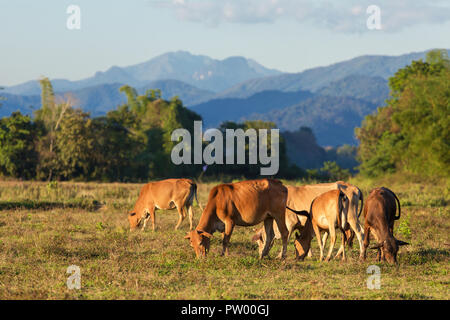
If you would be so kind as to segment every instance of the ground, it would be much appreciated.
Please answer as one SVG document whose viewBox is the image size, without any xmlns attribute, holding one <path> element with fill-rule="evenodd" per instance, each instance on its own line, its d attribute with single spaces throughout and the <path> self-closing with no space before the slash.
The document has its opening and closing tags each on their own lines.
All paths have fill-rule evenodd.
<svg viewBox="0 0 450 320">
<path fill-rule="evenodd" d="M 317 244 L 314 238 L 312 244 L 315 255 L 301 262 L 295 260 L 293 238 L 289 243 L 287 260 L 283 262 L 275 258 L 281 248 L 278 240 L 270 252 L 271 258 L 259 260 L 256 243 L 251 242 L 254 228 L 236 227 L 231 240 L 230 257 L 221 257 L 221 233 L 215 233 L 211 243 L 211 252 L 205 261 L 198 261 L 184 236 L 190 227 L 187 218 L 178 231 L 173 231 L 178 217 L 176 211 L 157 211 L 157 230 L 130 233 L 126 213 L 131 210 L 143 184 L 61 182 L 55 183 L 8 181 L 0 182 L 0 299 L 449 299 L 449 215 L 449 186 L 445 183 L 414 183 L 389 179 L 379 181 L 354 178 L 351 182 L 360 186 L 366 196 L 372 187 L 385 186 L 395 191 L 402 202 L 402 216 L 395 226 L 395 234 L 399 239 L 410 242 L 409 246 L 400 247 L 398 266 L 375 262 L 375 250 L 370 252 L 366 262 L 358 262 L 359 250 L 357 240 L 348 255 L 348 261 L 333 260 L 327 263 L 317 261 Z M 367 268 L 374 264 L 381 268 L 381 288 L 372 290 L 367 287 Z M 67 288 L 67 268 L 71 265 L 79 266 L 81 273 L 81 290 Z M 218 183 L 199 183 L 199 200 L 205 206 L 209 190 Z M 197 223 L 201 213 L 196 205 L 194 219 Z M 303 184 L 298 181 L 283 181 L 287 184 Z"/>
</svg>

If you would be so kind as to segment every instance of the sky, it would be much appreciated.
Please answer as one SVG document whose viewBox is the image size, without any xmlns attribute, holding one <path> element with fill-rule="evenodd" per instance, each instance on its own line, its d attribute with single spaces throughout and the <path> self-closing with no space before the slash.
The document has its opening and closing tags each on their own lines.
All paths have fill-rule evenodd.
<svg viewBox="0 0 450 320">
<path fill-rule="evenodd" d="M 98 71 L 104 71 L 113 66 L 127 66 L 143 62 L 166 52 L 182 50 L 209 56 L 216 59 L 224 59 L 230 56 L 242 56 L 253 59 L 267 67 L 286 72 L 298 72 L 314 67 L 327 65 L 365 54 L 397 55 L 435 48 L 450 48 L 450 1 L 430 0 L 338 0 L 139 0 L 39 0 L 0 0 L 0 86 L 9 86 L 44 77 L 78 80 L 92 76 Z M 80 29 L 69 29 L 66 21 L 74 16 L 66 11 L 70 5 L 76 5 L 80 10 Z M 381 29 L 368 29 L 367 22 L 374 23 L 374 11 L 367 12 L 368 7 L 374 5 L 379 9 L 379 20 Z"/>
</svg>

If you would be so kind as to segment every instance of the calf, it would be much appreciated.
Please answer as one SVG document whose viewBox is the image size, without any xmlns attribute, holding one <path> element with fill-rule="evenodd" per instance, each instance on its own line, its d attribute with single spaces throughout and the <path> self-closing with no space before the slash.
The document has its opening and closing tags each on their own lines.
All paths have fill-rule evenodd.
<svg viewBox="0 0 450 320">
<path fill-rule="evenodd" d="M 265 246 L 259 250 L 260 259 L 267 255 L 274 238 L 273 225 L 273 221 L 275 221 L 280 231 L 283 243 L 283 247 L 278 257 L 285 258 L 287 247 L 288 232 L 285 221 L 285 211 L 287 196 L 287 189 L 280 181 L 271 179 L 262 179 L 260 180 L 252 180 L 215 186 L 210 192 L 207 205 L 201 216 L 200 220 L 195 230 L 190 231 L 185 238 L 190 240 L 191 247 L 193 247 L 197 257 L 205 257 L 209 249 L 211 235 L 216 231 L 224 232 L 223 239 L 223 247 L 222 254 L 228 255 L 228 247 L 234 226 L 252 226 L 264 222 L 264 232 L 267 240 Z"/>
<path fill-rule="evenodd" d="M 397 263 L 397 253 L 400 246 L 409 244 L 397 239 L 393 236 L 394 221 L 400 219 L 401 213 L 400 203 L 394 192 L 386 188 L 382 187 L 371 190 L 363 210 L 364 218 L 365 218 L 364 225 L 365 238 L 364 241 L 364 260 L 366 257 L 366 250 L 369 245 L 371 233 L 375 237 L 377 244 L 370 249 L 378 249 L 377 260 L 386 260 L 390 263 Z M 396 206 L 398 203 L 398 216 L 396 216 Z"/>
<path fill-rule="evenodd" d="M 151 182 L 143 186 L 138 199 L 131 213 L 127 214 L 130 226 L 130 230 L 134 230 L 143 222 L 142 231 L 146 226 L 147 222 L 151 217 L 152 225 L 152 229 L 155 230 L 155 210 L 160 209 L 165 210 L 177 208 L 179 215 L 179 219 L 175 229 L 176 231 L 186 216 L 186 210 L 189 214 L 190 229 L 192 230 L 193 224 L 193 211 L 192 207 L 194 196 L 201 209 L 202 208 L 197 198 L 197 186 L 191 179 L 168 179 L 155 182 Z"/>
<path fill-rule="evenodd" d="M 322 261 L 323 257 L 324 245 L 321 239 L 321 232 L 324 231 L 330 234 L 330 247 L 325 261 L 330 261 L 336 238 L 336 227 L 342 232 L 342 243 L 341 247 L 343 260 L 345 260 L 345 252 L 344 245 L 346 238 L 344 228 L 347 222 L 347 215 L 344 209 L 349 206 L 349 201 L 346 195 L 340 190 L 331 190 L 315 198 L 311 205 L 310 212 L 310 217 L 301 236 L 297 235 L 294 244 L 296 251 L 296 256 L 299 258 L 305 255 L 308 249 L 309 250 L 312 237 L 312 233 L 314 230 L 320 249 L 320 256 L 319 261 Z"/>
</svg>

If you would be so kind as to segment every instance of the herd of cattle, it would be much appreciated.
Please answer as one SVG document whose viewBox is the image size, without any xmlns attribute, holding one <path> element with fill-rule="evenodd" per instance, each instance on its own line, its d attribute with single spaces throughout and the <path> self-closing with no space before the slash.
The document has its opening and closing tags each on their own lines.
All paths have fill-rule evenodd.
<svg viewBox="0 0 450 320">
<path fill-rule="evenodd" d="M 342 181 L 300 186 L 286 186 L 276 179 L 251 180 L 217 185 L 211 189 L 206 207 L 203 209 L 197 198 L 197 186 L 191 179 L 170 179 L 149 183 L 143 187 L 133 210 L 128 215 L 131 231 L 142 225 L 143 231 L 151 218 L 153 231 L 155 227 L 155 209 L 178 209 L 179 217 L 175 230 L 189 213 L 190 231 L 186 236 L 198 257 L 206 257 L 210 244 L 210 239 L 215 231 L 223 232 L 223 247 L 222 254 L 227 255 L 229 242 L 235 226 L 255 226 L 263 221 L 263 226 L 258 230 L 252 239 L 258 243 L 260 259 L 266 256 L 277 238 L 282 240 L 282 249 L 278 257 L 285 259 L 289 237 L 296 231 L 294 244 L 297 259 L 303 260 L 306 255 L 312 256 L 310 243 L 315 234 L 320 250 L 320 261 L 323 260 L 325 245 L 329 234 L 331 243 L 325 261 L 331 259 L 338 231 L 342 236 L 342 243 L 335 257 L 341 256 L 345 260 L 345 246 L 351 247 L 355 234 L 359 243 L 360 259 L 365 260 L 371 234 L 375 238 L 376 244 L 370 248 L 378 250 L 377 261 L 386 260 L 390 263 L 397 263 L 397 253 L 400 246 L 409 244 L 395 238 L 393 234 L 394 221 L 400 219 L 401 213 L 400 203 L 395 193 L 384 187 L 373 189 L 364 203 L 362 191 L 357 187 Z M 195 198 L 202 212 L 198 225 L 193 230 L 193 202 Z M 362 212 L 364 216 L 364 229 L 358 220 Z"/>
</svg>

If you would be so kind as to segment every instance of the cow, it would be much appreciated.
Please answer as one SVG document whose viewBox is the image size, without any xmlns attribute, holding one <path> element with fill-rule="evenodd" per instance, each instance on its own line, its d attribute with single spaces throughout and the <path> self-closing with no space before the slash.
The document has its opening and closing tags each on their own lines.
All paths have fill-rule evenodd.
<svg viewBox="0 0 450 320">
<path fill-rule="evenodd" d="M 129 222 L 131 231 L 136 229 L 143 222 L 142 230 L 145 230 L 148 220 L 151 219 L 152 223 L 152 230 L 155 231 L 155 209 L 167 210 L 177 208 L 179 215 L 179 219 L 175 229 L 176 231 L 186 216 L 186 210 L 189 214 L 190 231 L 193 227 L 193 211 L 192 207 L 194 196 L 201 210 L 203 210 L 197 198 L 197 185 L 190 179 L 168 179 L 165 180 L 148 183 L 142 187 L 138 198 L 133 209 L 128 215 Z"/>
<path fill-rule="evenodd" d="M 345 260 L 345 251 L 344 244 L 346 240 L 346 234 L 344 230 L 347 223 L 347 217 L 348 211 L 344 210 L 349 204 L 349 200 L 343 191 L 339 190 L 331 190 L 320 195 L 313 200 L 309 212 L 309 217 L 301 235 L 297 234 L 294 243 L 297 258 L 299 258 L 309 250 L 313 232 L 315 233 L 320 249 L 320 256 L 319 261 L 323 261 L 323 252 L 325 245 L 321 239 L 321 231 L 324 231 L 330 234 L 331 241 L 329 251 L 325 261 L 330 261 L 336 238 L 336 227 L 342 232 L 342 243 L 340 251 L 342 250 L 342 259 Z M 293 212 L 297 213 L 294 209 Z M 340 253 L 338 252 L 337 257 Z"/>
<path fill-rule="evenodd" d="M 342 181 L 338 181 L 333 183 L 324 183 L 312 185 L 296 186 L 287 186 L 288 190 L 288 194 L 287 207 L 294 209 L 294 211 L 299 212 L 309 211 L 312 201 L 318 196 L 330 190 L 340 190 L 346 195 L 349 200 L 349 204 L 345 209 L 348 220 L 345 226 L 347 244 L 350 246 L 356 232 L 360 247 L 360 257 L 362 258 L 363 237 L 364 238 L 361 226 L 359 222 L 359 216 L 361 215 L 363 204 L 363 196 L 359 188 L 355 186 Z M 287 228 L 289 233 L 288 240 L 291 234 L 296 230 L 302 232 L 307 222 L 307 219 L 304 214 L 297 214 L 286 208 L 286 220 Z M 265 240 L 263 230 L 261 227 L 251 239 L 257 242 L 260 248 L 265 245 Z M 279 239 L 280 235 L 276 226 L 274 224 L 275 238 Z M 325 233 L 323 242 L 325 243 L 327 238 L 327 233 Z M 342 245 L 339 250 L 338 255 L 343 252 Z M 304 259 L 303 253 L 300 253 L 299 259 Z M 360 200 L 361 202 L 360 210 L 358 210 Z"/>
<path fill-rule="evenodd" d="M 365 234 L 363 258 L 366 259 L 366 250 L 370 242 L 370 236 L 372 233 L 377 243 L 377 244 L 370 248 L 379 250 L 377 256 L 378 261 L 385 260 L 392 264 L 397 263 L 397 253 L 400 246 L 407 245 L 408 243 L 395 238 L 393 234 L 394 222 L 400 219 L 401 215 L 401 209 L 399 200 L 393 191 L 384 187 L 376 188 L 371 191 L 367 199 L 363 210 L 364 216 L 364 230 Z M 398 215 L 396 215 L 397 204 L 398 206 Z"/>
<path fill-rule="evenodd" d="M 285 210 L 288 192 L 287 189 L 280 181 L 272 179 L 261 179 L 259 180 L 251 180 L 219 185 L 212 188 L 209 194 L 208 202 L 202 214 L 196 229 L 189 232 L 185 237 L 193 248 L 198 258 L 206 257 L 209 250 L 211 236 L 216 231 L 223 232 L 223 242 L 222 255 L 228 255 L 228 247 L 233 230 L 235 226 L 254 226 L 264 221 L 264 233 L 267 240 L 265 246 L 260 248 L 259 253 L 260 260 L 267 255 L 269 251 L 274 238 L 273 225 L 274 220 L 281 235 L 283 246 L 281 251 L 279 257 L 284 259 L 286 254 L 288 233 L 285 220 Z"/>
</svg>

